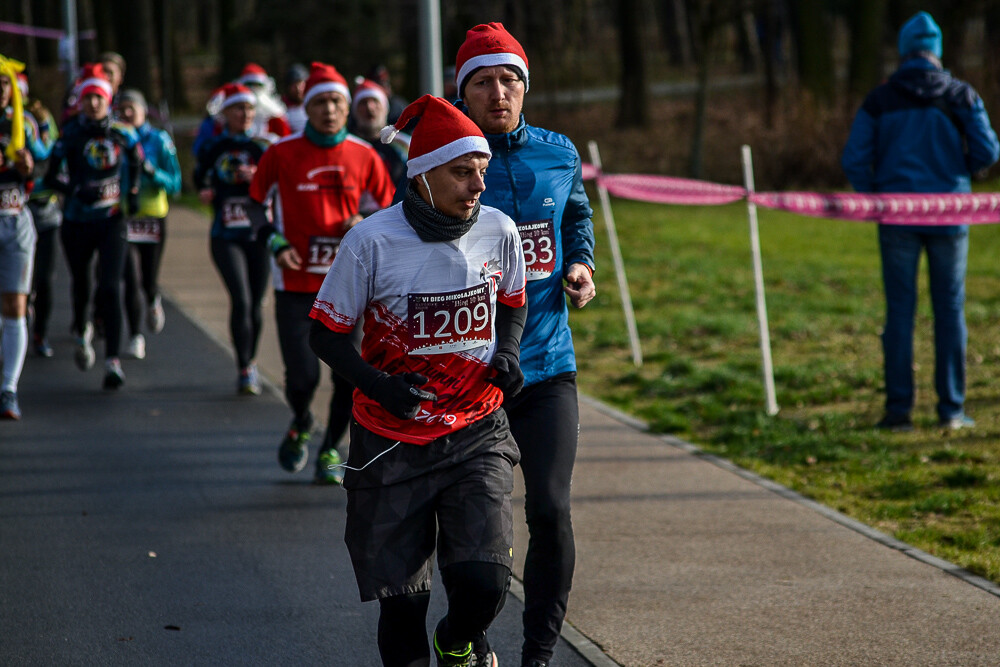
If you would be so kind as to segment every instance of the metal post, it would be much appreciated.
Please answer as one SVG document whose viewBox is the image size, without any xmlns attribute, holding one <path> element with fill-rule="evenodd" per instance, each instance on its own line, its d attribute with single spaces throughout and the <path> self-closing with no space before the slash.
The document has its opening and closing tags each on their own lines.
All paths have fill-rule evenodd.
<svg viewBox="0 0 1000 667">
<path fill-rule="evenodd" d="M 747 206 L 749 223 L 758 318 L 767 414 L 773 417 L 779 410 L 776 399 L 771 354 L 769 330 L 766 306 L 756 205 L 748 199 Z M 751 151 L 749 145 L 742 145 L 742 161 L 745 187 L 749 194 L 755 192 Z"/>
<path fill-rule="evenodd" d="M 609 238 L 609 244 L 616 274 L 633 357 L 633 362 L 636 367 L 641 367 L 643 363 L 636 323 L 625 271 L 607 189 L 601 184 L 600 179 L 602 168 L 601 161 L 596 141 L 589 141 L 588 147 L 592 162 L 596 168 L 598 173 L 596 184 L 605 223 Z"/>
<path fill-rule="evenodd" d="M 443 70 L 442 59 L 440 7 L 439 0 L 420 0 L 420 83 L 422 91 L 439 97 L 443 95 L 443 88 L 442 75 Z"/>
<path fill-rule="evenodd" d="M 68 87 L 72 86 L 75 81 L 79 69 L 78 56 L 78 36 L 77 23 L 76 0 L 62 0 L 62 15 L 65 33 L 59 43 L 59 56 L 64 68 Z"/>
</svg>

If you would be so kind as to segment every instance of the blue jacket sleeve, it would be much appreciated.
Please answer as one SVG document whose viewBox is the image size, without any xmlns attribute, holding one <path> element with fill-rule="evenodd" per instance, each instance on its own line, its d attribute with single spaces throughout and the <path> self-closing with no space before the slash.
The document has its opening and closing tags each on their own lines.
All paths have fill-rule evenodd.
<svg viewBox="0 0 1000 667">
<path fill-rule="evenodd" d="M 147 160 L 151 158 L 154 169 L 151 179 L 156 186 L 165 190 L 168 195 L 177 194 L 181 188 L 181 172 L 177 156 L 176 148 L 169 134 L 161 130 L 159 134 L 159 149 L 155 156 L 147 156 Z"/>
<path fill-rule="evenodd" d="M 965 129 L 968 149 L 967 156 L 967 165 L 970 173 L 975 173 L 987 168 L 996 162 L 1000 156 L 1000 143 L 995 132 L 990 123 L 989 117 L 979 96 L 975 95 L 971 105 L 967 108 L 956 109 L 956 113 L 963 123 Z"/>
<path fill-rule="evenodd" d="M 858 192 L 866 193 L 874 191 L 874 160 L 877 137 L 877 126 L 873 117 L 861 107 L 857 113 L 851 127 L 850 133 L 841 158 L 841 165 L 852 187 Z"/>
<path fill-rule="evenodd" d="M 196 159 L 201 151 L 215 135 L 215 120 L 210 116 L 206 116 L 199 126 L 197 135 L 192 146 L 192 151 Z"/>
<path fill-rule="evenodd" d="M 572 189 L 564 211 L 561 226 L 563 250 L 563 273 L 572 263 L 582 263 L 590 267 L 592 273 L 595 269 L 594 252 L 595 239 L 592 220 L 593 212 L 583 184 L 582 171 L 582 164 L 579 154 L 574 151 L 576 158 L 575 171 Z"/>
</svg>

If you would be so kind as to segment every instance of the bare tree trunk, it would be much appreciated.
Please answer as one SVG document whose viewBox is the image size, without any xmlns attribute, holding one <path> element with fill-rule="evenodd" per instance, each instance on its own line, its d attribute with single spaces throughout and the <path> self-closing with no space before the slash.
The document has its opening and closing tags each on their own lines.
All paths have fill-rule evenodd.
<svg viewBox="0 0 1000 667">
<path fill-rule="evenodd" d="M 819 0 L 793 0 L 792 4 L 798 59 L 798 71 L 801 84 L 807 90 L 819 101 L 827 102 L 833 99 L 835 91 L 834 70 L 831 33 L 831 18 L 826 2 Z"/>
<path fill-rule="evenodd" d="M 883 39 L 885 31 L 888 4 L 887 0 L 853 0 L 849 6 L 848 19 L 850 30 L 851 46 L 848 85 L 848 91 L 854 99 L 865 94 L 881 80 L 883 63 Z"/>
<path fill-rule="evenodd" d="M 693 59 L 690 31 L 685 4 L 684 0 L 664 0 L 656 5 L 659 7 L 661 33 L 662 39 L 669 55 L 670 63 L 675 66 L 685 67 L 691 63 Z"/>
<path fill-rule="evenodd" d="M 713 12 L 713 6 L 710 4 L 701 6 L 696 24 L 696 43 L 698 55 L 697 80 L 697 89 L 695 101 L 694 127 L 692 131 L 689 170 L 690 178 L 702 178 L 704 162 L 703 156 L 705 131 L 707 120 L 709 74 L 713 39 L 716 29 L 717 22 Z"/>
<path fill-rule="evenodd" d="M 31 37 L 25 39 L 26 45 L 26 62 L 29 72 L 37 70 L 38 64 L 38 52 L 35 38 Z M 24 24 L 29 25 L 34 25 L 31 0 L 21 0 L 21 11 Z"/>
<path fill-rule="evenodd" d="M 641 27 L 642 23 L 641 6 L 640 0 L 620 0 L 617 4 L 618 12 L 619 44 L 622 64 L 621 87 L 621 96 L 619 102 L 618 125 L 622 127 L 645 127 L 648 121 L 647 94 L 645 76 L 645 63 L 642 45 Z"/>
</svg>

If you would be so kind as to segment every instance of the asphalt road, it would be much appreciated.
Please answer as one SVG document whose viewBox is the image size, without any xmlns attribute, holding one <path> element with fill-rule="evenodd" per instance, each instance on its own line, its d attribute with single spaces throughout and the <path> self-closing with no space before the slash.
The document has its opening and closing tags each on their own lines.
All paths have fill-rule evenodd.
<svg viewBox="0 0 1000 667">
<path fill-rule="evenodd" d="M 66 280 L 63 269 L 51 331 L 55 359 L 28 358 L 20 387 L 23 421 L 0 423 L 0 665 L 320 665 L 366 666 L 380 664 L 375 644 L 378 604 L 360 602 L 343 539 L 346 496 L 342 489 L 311 485 L 311 467 L 294 477 L 278 467 L 274 452 L 289 411 L 272 390 L 255 399 L 235 395 L 232 357 L 169 303 L 166 328 L 160 335 L 147 337 L 148 359 L 124 361 L 127 383 L 118 393 L 102 391 L 100 365 L 85 373 L 73 365 Z M 512 595 L 490 634 L 503 665 L 519 661 L 521 603 Z M 443 590 L 438 582 L 427 624 L 431 629 L 444 612 Z M 561 640 L 559 665 L 590 665 Z"/>
</svg>

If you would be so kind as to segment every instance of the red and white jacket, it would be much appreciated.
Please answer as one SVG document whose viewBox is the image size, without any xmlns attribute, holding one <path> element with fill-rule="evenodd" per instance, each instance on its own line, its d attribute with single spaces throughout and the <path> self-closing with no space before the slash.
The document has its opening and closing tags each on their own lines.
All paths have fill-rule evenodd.
<svg viewBox="0 0 1000 667">
<path fill-rule="evenodd" d="M 333 147 L 320 147 L 300 133 L 285 138 L 270 147 L 262 157 L 250 187 L 250 197 L 261 203 L 265 201 L 273 187 L 277 186 L 276 227 L 303 259 L 303 269 L 298 271 L 283 269 L 274 264 L 272 278 L 276 290 L 297 292 L 316 293 L 322 284 L 344 235 L 346 221 L 359 212 L 363 200 L 370 196 L 376 208 L 384 208 L 391 203 L 395 189 L 380 157 L 366 141 L 350 135 Z"/>
</svg>

